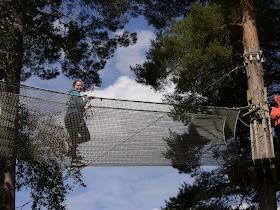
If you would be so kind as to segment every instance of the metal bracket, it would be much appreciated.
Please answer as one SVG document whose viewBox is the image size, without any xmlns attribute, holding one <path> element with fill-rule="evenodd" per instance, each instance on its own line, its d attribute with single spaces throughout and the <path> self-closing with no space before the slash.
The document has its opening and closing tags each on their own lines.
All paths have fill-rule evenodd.
<svg viewBox="0 0 280 210">
<path fill-rule="evenodd" d="M 245 67 L 250 61 L 252 63 L 254 61 L 262 62 L 263 63 L 264 61 L 262 53 L 262 50 L 258 51 L 260 52 L 251 52 L 244 54 L 243 55 L 244 59 L 244 63 Z"/>
</svg>

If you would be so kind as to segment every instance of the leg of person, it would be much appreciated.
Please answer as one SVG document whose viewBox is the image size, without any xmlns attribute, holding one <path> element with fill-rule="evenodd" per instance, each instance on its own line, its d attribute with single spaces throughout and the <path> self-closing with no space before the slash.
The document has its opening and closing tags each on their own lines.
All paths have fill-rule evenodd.
<svg viewBox="0 0 280 210">
<path fill-rule="evenodd" d="M 77 128 L 78 128 L 78 132 L 80 135 L 80 136 L 77 140 L 76 144 L 76 148 L 77 148 L 79 144 L 86 142 L 90 140 L 90 134 L 87 127 L 82 115 L 80 115 L 79 118 L 79 124 Z M 78 157 L 77 163 L 79 164 L 79 167 L 83 167 L 86 165 L 80 161 Z"/>
<path fill-rule="evenodd" d="M 72 158 L 71 165 L 72 167 L 76 167 L 78 162 L 77 153 L 76 155 L 77 149 L 77 145 L 75 144 L 73 144 L 70 151 L 70 154 Z"/>
<path fill-rule="evenodd" d="M 73 117 L 72 118 L 72 114 L 66 114 L 65 118 L 64 119 L 65 127 L 67 130 L 69 134 L 70 138 L 64 142 L 65 152 L 66 156 L 69 156 L 70 154 L 70 145 L 72 145 L 72 140 L 74 137 L 72 132 L 73 126 L 71 122 Z"/>
<path fill-rule="evenodd" d="M 276 135 L 279 140 L 280 134 L 280 124 L 279 124 L 275 126 L 274 129 Z"/>
<path fill-rule="evenodd" d="M 72 139 L 72 145 L 71 149 L 70 153 L 71 151 L 72 162 L 71 166 L 74 167 L 82 167 L 79 161 L 79 159 L 77 155 L 77 148 L 79 144 L 79 123 L 76 123 L 76 125 L 74 129 L 73 128 L 73 132 L 75 136 L 75 137 L 76 138 Z M 77 118 L 75 120 L 75 122 L 79 122 Z M 77 115 L 75 116 L 77 117 Z"/>
<path fill-rule="evenodd" d="M 275 155 L 279 157 L 280 151 L 280 123 L 278 126 L 277 124 L 274 128 L 274 130 L 276 137 L 275 142 L 274 140 Z"/>
<path fill-rule="evenodd" d="M 82 143 L 86 142 L 90 140 L 90 134 L 85 122 L 83 118 L 80 123 L 79 130 L 79 132 L 81 136 L 80 140 L 81 139 L 80 143 Z"/>
<path fill-rule="evenodd" d="M 76 143 L 74 144 L 73 145 L 71 151 L 72 160 L 71 165 L 71 167 L 82 167 L 86 166 L 85 164 L 81 162 L 79 157 L 77 155 L 77 150 L 78 144 Z"/>
<path fill-rule="evenodd" d="M 77 161 L 77 157 L 76 153 L 77 143 L 76 144 L 78 137 L 78 128 L 77 117 L 75 113 L 69 113 L 71 114 L 67 114 L 65 118 L 65 126 L 67 129 L 69 133 L 70 137 L 70 144 L 69 151 L 71 158 L 72 156 L 71 166 L 75 167 Z"/>
</svg>

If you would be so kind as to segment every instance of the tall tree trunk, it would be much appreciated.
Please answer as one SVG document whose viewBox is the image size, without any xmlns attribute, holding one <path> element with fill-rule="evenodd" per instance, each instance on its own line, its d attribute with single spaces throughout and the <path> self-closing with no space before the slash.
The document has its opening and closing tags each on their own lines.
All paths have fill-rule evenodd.
<svg viewBox="0 0 280 210">
<path fill-rule="evenodd" d="M 6 67 L 8 72 L 6 79 L 5 77 L 6 84 L 4 84 L 3 90 L 0 95 L 1 97 L 1 111 L 0 115 L 2 115 L 0 119 L 3 124 L 0 131 L 1 131 L 0 139 L 2 142 L 6 142 L 6 148 L 1 148 L 5 150 L 7 154 L 0 156 L 0 193 L 1 209 L 10 210 L 15 209 L 15 165 L 16 161 L 14 149 L 14 141 L 16 130 L 16 122 L 17 104 L 19 100 L 18 95 L 19 91 L 19 87 L 8 84 L 16 83 L 19 84 L 20 82 L 20 78 L 22 65 L 23 51 L 23 24 L 19 17 L 18 19 L 18 14 L 14 13 L 10 17 L 12 21 L 11 32 L 10 32 L 14 42 L 10 47 L 11 51 L 7 52 L 8 63 Z"/>
<path fill-rule="evenodd" d="M 251 136 L 252 158 L 253 159 L 271 158 L 275 156 L 274 151 L 273 140 L 271 134 L 271 128 L 269 125 L 268 117 L 269 112 L 266 101 L 266 92 L 265 92 L 263 76 L 264 75 L 262 61 L 262 57 L 257 31 L 256 23 L 253 8 L 253 4 L 252 0 L 241 0 L 240 2 L 243 19 L 242 17 L 243 33 L 243 40 L 244 52 L 248 82 L 248 92 L 251 96 L 253 109 L 259 109 L 253 118 L 250 125 Z M 271 210 L 276 209 L 276 193 L 273 182 L 267 177 L 261 176 L 258 177 L 258 189 L 261 209 L 266 209 Z"/>
</svg>

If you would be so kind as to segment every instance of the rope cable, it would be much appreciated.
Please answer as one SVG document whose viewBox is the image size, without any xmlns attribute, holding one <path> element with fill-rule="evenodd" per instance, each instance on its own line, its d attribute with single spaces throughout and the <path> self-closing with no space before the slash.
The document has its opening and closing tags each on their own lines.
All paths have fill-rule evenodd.
<svg viewBox="0 0 280 210">
<path fill-rule="evenodd" d="M 102 97 L 95 97 L 95 99 L 100 99 L 101 101 L 106 100 L 122 102 L 131 102 L 147 104 L 152 104 L 176 106 L 193 107 L 192 105 L 180 104 L 171 103 L 155 102 L 145 101 L 133 100 L 121 99 Z M 16 87 L 20 87 L 22 86 L 27 88 L 40 90 L 42 91 L 46 91 L 52 93 L 67 95 L 70 95 L 77 96 L 77 95 L 69 93 L 47 89 L 31 86 L 22 84 L 12 83 L 13 82 L 0 81 Z M 220 109 L 230 109 L 228 110 L 235 109 L 239 109 L 244 107 L 224 107 L 206 106 L 202 106 L 198 105 L 195 107 L 203 107 L 211 109 L 211 108 Z M 214 84 L 218 82 L 219 81 L 215 81 L 215 82 L 203 89 L 202 91 L 198 92 L 199 95 L 210 87 L 215 85 Z M 87 95 L 82 95 L 78 97 L 87 97 Z M 223 78 L 228 75 L 224 75 L 222 79 L 221 77 L 219 80 L 223 79 Z M 40 99 L 41 101 L 41 98 L 38 98 L 34 97 L 34 99 Z M 230 72 L 231 74 L 233 70 L 237 70 L 235 69 L 234 69 Z M 50 102 L 54 102 L 56 101 L 51 101 L 50 99 Z M 19 95 L 21 94 L 17 94 L 15 95 Z"/>
<path fill-rule="evenodd" d="M 221 77 L 213 82 L 209 85 L 197 93 L 198 94 L 200 94 L 209 89 L 210 89 L 217 83 L 223 79 L 227 76 L 228 76 L 232 73 L 236 71 L 238 69 L 244 66 L 241 64 L 240 64 L 233 69 L 229 72 L 225 74 Z M 194 96 L 195 98 L 195 95 L 193 95 L 186 101 L 190 101 Z"/>
<path fill-rule="evenodd" d="M 20 94 L 13 94 L 20 99 L 15 101 L 9 94 L 5 94 L 5 84 L 10 85 L 8 82 L 0 81 L 0 129 L 11 124 L 15 118 L 9 110 L 11 106 L 24 106 L 30 117 L 27 124 L 31 128 L 30 132 L 35 151 L 34 156 L 40 159 L 51 159 L 65 157 L 62 148 L 57 146 L 62 144 L 64 140 L 68 141 L 70 136 L 70 141 L 77 141 L 79 145 L 77 150 L 87 165 L 183 165 L 187 163 L 184 158 L 191 158 L 190 161 L 194 160 L 193 164 L 199 159 L 200 165 L 207 165 L 220 164 L 223 159 L 218 159 L 213 152 L 218 151 L 223 151 L 218 148 L 228 149 L 218 140 L 224 138 L 222 130 L 225 120 L 236 122 L 236 116 L 238 108 L 217 107 L 209 106 L 196 106 L 177 104 L 127 100 L 96 97 L 97 100 L 92 100 L 92 108 L 87 109 L 85 121 L 90 134 L 88 140 L 81 144 L 81 133 L 74 138 L 71 138 L 71 134 L 67 132 L 64 118 L 67 110 L 65 104 L 67 96 L 71 96 L 71 94 L 23 85 L 17 84 L 11 84 L 20 87 Z M 179 107 L 188 110 L 185 114 L 177 119 L 173 119 L 169 114 L 174 109 Z M 201 157 L 196 157 L 195 151 L 187 151 L 193 146 L 201 150 Z M 5 142 L 7 137 L 0 132 L 0 151 Z M 187 134 L 184 142 L 172 137 L 173 132 L 179 136 Z M 189 130 L 189 124 L 195 125 L 195 130 Z M 70 121 L 73 127 L 76 120 L 74 118 Z M 185 157 L 185 152 L 189 152 L 190 156 Z M 172 153 L 171 158 L 166 152 Z M 7 124 L 9 120 L 11 123 Z"/>
<path fill-rule="evenodd" d="M 227 76 L 228 76 L 237 70 L 243 67 L 243 63 L 241 64 L 240 64 L 233 69 L 229 72 L 223 75 L 223 76 L 216 80 L 212 83 L 200 91 L 199 90 L 198 94 L 202 94 L 205 91 L 212 88 L 212 87 Z M 196 95 L 193 94 L 188 100 L 187 98 L 187 102 L 194 98 Z M 226 144 L 226 149 L 228 152 L 228 148 Z M 235 133 L 234 135 L 234 142 L 235 140 Z M 240 108 L 239 109 L 240 111 Z"/>
<path fill-rule="evenodd" d="M 250 125 L 246 124 L 240 117 L 238 117 L 238 121 L 239 119 L 241 123 L 250 128 Z"/>
</svg>

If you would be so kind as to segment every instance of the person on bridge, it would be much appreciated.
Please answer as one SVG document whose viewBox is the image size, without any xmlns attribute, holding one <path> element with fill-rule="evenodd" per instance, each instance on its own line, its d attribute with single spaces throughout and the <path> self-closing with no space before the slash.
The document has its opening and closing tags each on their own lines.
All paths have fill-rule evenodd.
<svg viewBox="0 0 280 210">
<path fill-rule="evenodd" d="M 68 96 L 66 104 L 67 106 L 67 112 L 64 120 L 66 128 L 70 136 L 70 141 L 66 143 L 66 148 L 69 148 L 69 152 L 65 151 L 70 154 L 72 158 L 71 167 L 83 167 L 86 165 L 80 161 L 77 155 L 77 148 L 79 144 L 86 142 L 90 140 L 90 134 L 83 117 L 83 114 L 85 110 L 91 107 L 91 104 L 87 102 L 95 98 L 94 96 L 86 97 L 86 100 L 84 100 L 80 93 L 83 89 L 84 85 L 82 81 L 78 80 L 73 82 L 72 88 L 69 92 L 70 95 Z"/>
<path fill-rule="evenodd" d="M 275 153 L 279 155 L 280 149 L 280 96 L 276 95 L 274 96 L 274 100 L 276 103 L 276 107 L 275 105 L 271 111 L 270 116 L 272 124 L 272 125 L 274 128 L 274 132 L 276 136 L 276 138 L 274 142 Z"/>
</svg>

